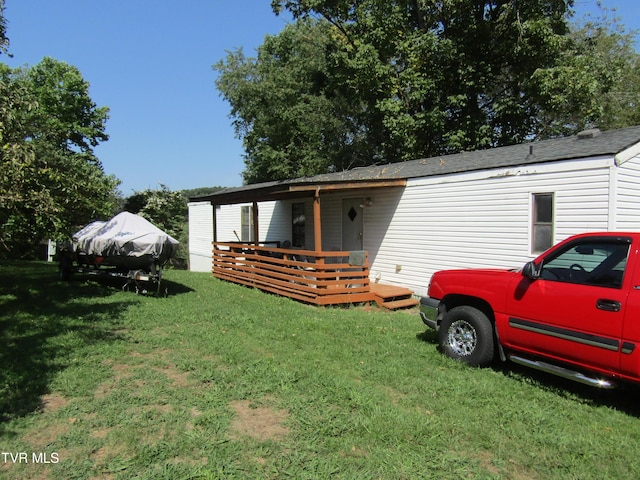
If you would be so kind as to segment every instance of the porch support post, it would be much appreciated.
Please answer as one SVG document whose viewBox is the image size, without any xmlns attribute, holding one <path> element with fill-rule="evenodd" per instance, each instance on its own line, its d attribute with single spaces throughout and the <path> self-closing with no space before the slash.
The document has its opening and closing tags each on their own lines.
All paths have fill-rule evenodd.
<svg viewBox="0 0 640 480">
<path fill-rule="evenodd" d="M 253 206 L 252 210 L 253 214 L 253 232 L 254 244 L 258 246 L 259 240 L 259 224 L 258 205 L 257 201 L 253 201 Z"/>
<path fill-rule="evenodd" d="M 313 205 L 314 227 L 314 247 L 316 252 L 322 252 L 322 243 L 321 220 L 321 211 L 320 198 L 319 187 L 316 187 Z M 324 259 L 322 256 L 320 259 L 316 259 L 316 261 L 320 260 L 322 261 L 318 263 L 324 263 Z"/>
<path fill-rule="evenodd" d="M 217 226 L 216 209 L 216 205 L 210 201 L 212 209 L 212 228 L 213 232 L 212 233 L 213 237 L 212 248 L 212 273 L 215 274 L 215 268 L 214 255 L 213 251 L 215 247 L 213 246 L 218 242 L 217 233 Z"/>
<path fill-rule="evenodd" d="M 212 210 L 212 216 L 213 222 L 212 220 L 213 234 L 213 242 L 217 242 L 218 241 L 217 236 L 217 228 L 216 209 L 216 205 L 212 203 L 211 202 Z"/>
</svg>

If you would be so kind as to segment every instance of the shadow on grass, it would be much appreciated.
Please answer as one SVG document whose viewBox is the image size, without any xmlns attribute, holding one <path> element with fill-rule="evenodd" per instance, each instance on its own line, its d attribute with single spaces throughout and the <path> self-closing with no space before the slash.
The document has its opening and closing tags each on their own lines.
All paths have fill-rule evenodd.
<svg viewBox="0 0 640 480">
<path fill-rule="evenodd" d="M 195 291 L 193 289 L 184 285 L 180 283 L 168 280 L 162 279 L 162 287 L 163 291 L 166 288 L 167 295 L 170 296 L 177 295 L 191 292 Z"/>
<path fill-rule="evenodd" d="M 433 330 L 429 328 L 426 330 L 416 335 L 416 338 L 421 341 L 426 343 L 430 343 L 436 345 L 438 345 L 438 333 L 434 330 Z"/>
<path fill-rule="evenodd" d="M 569 398 L 576 398 L 583 403 L 595 406 L 612 408 L 634 417 L 640 417 L 640 385 L 628 383 L 618 383 L 617 388 L 609 390 L 586 385 L 554 375 L 508 362 L 497 362 L 493 368 L 507 377 L 525 384 L 529 384 L 558 395 Z"/>
<path fill-rule="evenodd" d="M 2 422 L 34 412 L 40 405 L 42 395 L 47 393 L 50 382 L 54 375 L 68 366 L 80 348 L 104 342 L 111 342 L 120 338 L 117 333 L 120 314 L 136 299 L 130 301 L 96 302 L 95 298 L 103 298 L 112 295 L 116 291 L 97 284 L 59 281 L 56 267 L 48 264 L 24 262 L 14 263 L 2 262 L 0 266 L 0 434 L 2 430 Z"/>
<path fill-rule="evenodd" d="M 75 282 L 94 282 L 99 285 L 115 290 L 120 290 L 129 292 L 135 294 L 140 294 L 148 296 L 164 297 L 187 293 L 193 291 L 191 288 L 177 282 L 167 280 L 163 278 L 159 284 L 150 282 L 135 282 L 125 277 L 108 275 L 106 270 L 97 270 L 100 274 L 75 273 L 69 281 L 72 285 Z"/>
<path fill-rule="evenodd" d="M 491 368 L 507 377 L 524 384 L 529 384 L 561 396 L 578 398 L 582 403 L 613 408 L 635 417 L 640 417 L 640 385 L 625 383 L 620 383 L 617 388 L 610 390 L 601 389 L 576 382 L 507 361 L 503 362 L 496 360 Z M 433 345 L 439 352 L 437 332 L 429 329 L 416 335 L 417 340 Z"/>
</svg>

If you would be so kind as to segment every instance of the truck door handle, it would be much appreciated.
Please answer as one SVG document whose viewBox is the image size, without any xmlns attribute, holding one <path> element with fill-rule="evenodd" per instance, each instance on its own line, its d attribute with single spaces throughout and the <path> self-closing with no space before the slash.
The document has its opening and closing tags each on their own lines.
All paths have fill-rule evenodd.
<svg viewBox="0 0 640 480">
<path fill-rule="evenodd" d="M 596 303 L 596 307 L 601 310 L 613 312 L 617 312 L 621 310 L 621 302 L 616 301 L 612 300 L 603 299 L 599 299 Z"/>
</svg>

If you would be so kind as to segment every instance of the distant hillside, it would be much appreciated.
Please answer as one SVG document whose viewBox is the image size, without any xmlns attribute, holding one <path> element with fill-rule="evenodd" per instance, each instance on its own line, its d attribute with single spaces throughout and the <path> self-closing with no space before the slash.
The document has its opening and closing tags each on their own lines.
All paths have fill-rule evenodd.
<svg viewBox="0 0 640 480">
<path fill-rule="evenodd" d="M 192 189 L 182 190 L 183 195 L 188 198 L 197 197 L 208 195 L 228 187 L 216 186 L 214 187 L 203 187 Z"/>
</svg>

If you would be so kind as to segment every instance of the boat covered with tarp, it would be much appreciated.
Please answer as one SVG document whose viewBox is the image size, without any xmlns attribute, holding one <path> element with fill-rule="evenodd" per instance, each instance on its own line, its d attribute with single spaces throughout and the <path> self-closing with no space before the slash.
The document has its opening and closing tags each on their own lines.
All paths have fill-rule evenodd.
<svg viewBox="0 0 640 480">
<path fill-rule="evenodd" d="M 70 248 L 60 254 L 60 266 L 61 278 L 68 279 L 74 273 L 118 277 L 127 280 L 122 289 L 127 289 L 133 285 L 136 291 L 147 290 L 143 284 L 154 283 L 159 291 L 162 268 L 175 256 L 179 245 L 178 241 L 141 216 L 127 212 L 122 212 L 107 221 L 94 221 L 73 234 Z"/>
<path fill-rule="evenodd" d="M 89 224 L 74 234 L 72 238 L 72 246 L 79 263 L 97 266 L 110 266 L 126 269 L 142 269 L 149 271 L 155 268 L 164 266 L 177 252 L 179 242 L 141 216 L 127 212 L 122 212 L 107 221 L 96 221 Z"/>
</svg>

